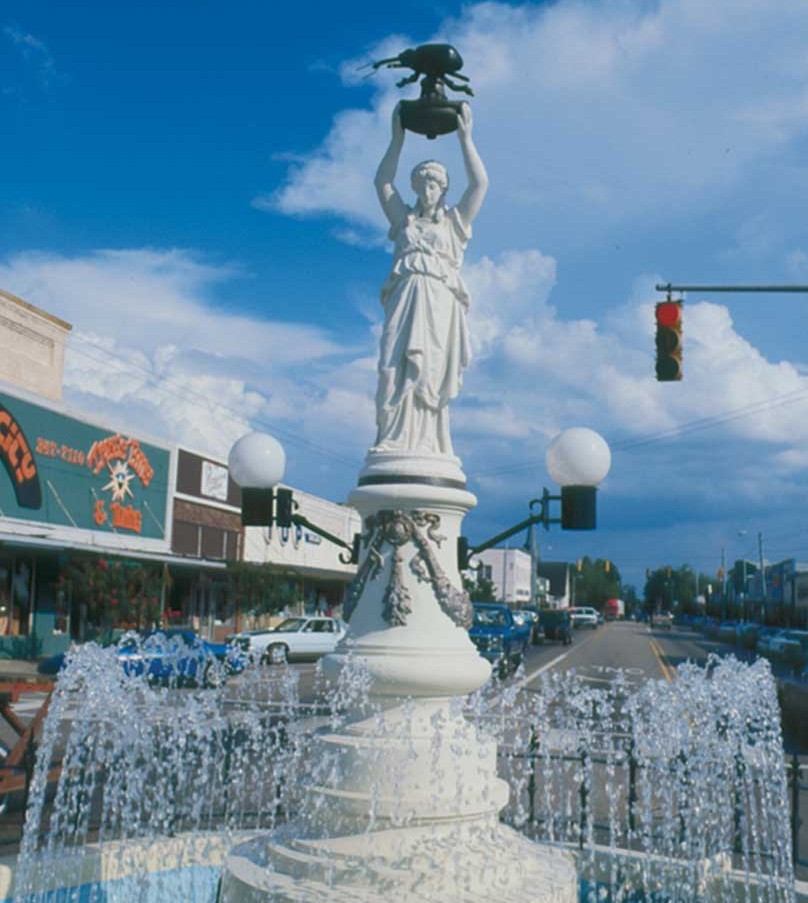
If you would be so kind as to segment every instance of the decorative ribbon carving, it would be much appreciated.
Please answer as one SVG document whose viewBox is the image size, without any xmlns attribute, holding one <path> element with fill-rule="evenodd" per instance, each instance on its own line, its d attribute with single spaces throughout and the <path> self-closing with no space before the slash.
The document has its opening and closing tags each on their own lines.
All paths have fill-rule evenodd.
<svg viewBox="0 0 808 903">
<path fill-rule="evenodd" d="M 418 550 L 409 563 L 410 572 L 420 581 L 430 584 L 441 609 L 457 625 L 466 628 L 471 626 L 473 614 L 468 594 L 455 588 L 443 571 L 432 547 L 433 543 L 438 549 L 446 537 L 438 533 L 441 518 L 437 514 L 421 511 L 384 510 L 367 518 L 362 543 L 367 552 L 348 593 L 343 611 L 346 622 L 350 619 L 368 582 L 377 578 L 384 565 L 383 548 L 386 544 L 393 549 L 389 579 L 383 595 L 383 619 L 392 626 L 404 626 L 412 609 L 412 597 L 404 582 L 404 547 L 411 542 Z"/>
</svg>

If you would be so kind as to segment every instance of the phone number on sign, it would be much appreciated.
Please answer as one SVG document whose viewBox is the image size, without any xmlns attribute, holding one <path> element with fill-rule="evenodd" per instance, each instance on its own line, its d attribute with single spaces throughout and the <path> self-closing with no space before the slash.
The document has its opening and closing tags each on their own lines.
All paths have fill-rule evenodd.
<svg viewBox="0 0 808 903">
<path fill-rule="evenodd" d="M 36 443 L 35 453 L 54 458 L 59 458 L 67 463 L 75 464 L 81 466 L 85 464 L 86 456 L 85 452 L 54 441 L 38 437 Z"/>
</svg>

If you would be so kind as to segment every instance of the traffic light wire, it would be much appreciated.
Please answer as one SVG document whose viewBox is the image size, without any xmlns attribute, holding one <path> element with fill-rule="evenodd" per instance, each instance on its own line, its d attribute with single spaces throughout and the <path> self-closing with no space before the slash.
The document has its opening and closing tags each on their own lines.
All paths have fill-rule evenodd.
<svg viewBox="0 0 808 903">
<path fill-rule="evenodd" d="M 153 385 L 166 395 L 210 411 L 219 412 L 235 423 L 249 422 L 261 428 L 271 431 L 276 438 L 281 438 L 290 445 L 294 445 L 343 465 L 355 469 L 359 466 L 357 461 L 341 457 L 324 447 L 280 427 L 275 423 L 262 419 L 249 417 L 220 402 L 213 401 L 202 393 L 182 385 L 177 377 L 158 377 L 146 367 L 134 362 L 121 366 L 112 352 L 99 345 L 71 335 L 69 346 L 75 353 L 122 374 L 128 373 L 134 370 L 144 374 Z M 86 346 L 109 357 L 111 362 L 79 348 L 76 344 Z"/>
<path fill-rule="evenodd" d="M 167 395 L 205 409 L 220 411 L 234 422 L 250 421 L 254 425 L 267 430 L 290 444 L 354 469 L 359 466 L 359 462 L 336 454 L 327 448 L 297 435 L 263 418 L 251 418 L 220 402 L 216 403 L 203 394 L 180 384 L 176 377 L 159 378 L 146 367 L 134 362 L 121 366 L 112 352 L 96 344 L 72 335 L 69 348 L 82 356 L 124 374 L 132 370 L 143 373 L 150 382 Z M 782 395 L 752 403 L 714 415 L 700 418 L 663 430 L 634 438 L 627 438 L 610 443 L 611 451 L 629 451 L 718 426 L 808 399 L 808 389 L 798 389 Z M 531 470 L 541 466 L 541 462 L 533 460 L 498 468 L 475 471 L 478 476 L 494 476 Z M 111 360 L 104 360 L 76 346 L 81 345 L 106 355 Z"/>
<path fill-rule="evenodd" d="M 700 418 L 666 429 L 635 438 L 628 438 L 611 443 L 610 447 L 612 451 L 632 451 L 637 448 L 662 442 L 695 432 L 709 429 L 784 406 L 808 400 L 808 389 L 798 389 L 782 395 L 755 402 L 714 415 Z M 478 475 L 492 476 L 532 469 L 542 466 L 540 461 L 532 461 L 500 468 L 478 471 Z"/>
</svg>

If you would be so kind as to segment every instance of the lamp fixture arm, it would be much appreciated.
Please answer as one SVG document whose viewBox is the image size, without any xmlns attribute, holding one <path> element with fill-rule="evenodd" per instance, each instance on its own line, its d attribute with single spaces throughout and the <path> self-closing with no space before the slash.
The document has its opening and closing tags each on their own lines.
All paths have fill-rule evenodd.
<svg viewBox="0 0 808 903">
<path fill-rule="evenodd" d="M 531 511 L 538 507 L 538 513 L 534 514 L 508 529 L 473 547 L 469 547 L 467 539 L 462 536 L 458 538 L 458 568 L 462 571 L 471 568 L 470 559 L 480 553 L 496 546 L 510 537 L 535 524 L 542 524 L 546 530 L 553 523 L 561 523 L 561 518 L 549 518 L 549 502 L 559 500 L 561 496 L 552 496 L 545 487 L 541 499 L 533 499 L 529 504 Z"/>
<path fill-rule="evenodd" d="M 305 516 L 298 514 L 292 514 L 292 523 L 308 530 L 327 540 L 327 541 L 344 549 L 350 552 L 351 556 L 346 561 L 346 556 L 342 555 L 339 556 L 342 562 L 348 564 L 354 564 L 358 563 L 358 544 L 359 534 L 356 535 L 352 544 L 347 543 L 342 539 L 308 520 Z"/>
</svg>

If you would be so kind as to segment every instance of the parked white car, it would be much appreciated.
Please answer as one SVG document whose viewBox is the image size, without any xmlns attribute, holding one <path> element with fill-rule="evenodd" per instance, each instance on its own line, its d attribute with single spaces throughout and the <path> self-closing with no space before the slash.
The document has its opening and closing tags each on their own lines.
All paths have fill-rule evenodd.
<svg viewBox="0 0 808 903">
<path fill-rule="evenodd" d="M 291 617 L 284 620 L 274 628 L 252 631 L 235 635 L 231 638 L 254 660 L 264 664 L 280 664 L 287 661 L 312 661 L 334 651 L 339 641 L 345 636 L 347 626 L 341 621 L 328 617 Z"/>
<path fill-rule="evenodd" d="M 572 622 L 573 627 L 582 627 L 587 626 L 593 629 L 597 628 L 599 624 L 599 620 L 597 610 L 591 607 L 581 606 L 569 607 L 569 612 Z"/>
<path fill-rule="evenodd" d="M 800 630 L 785 630 L 771 640 L 770 649 L 773 658 L 791 665 L 795 669 L 801 670 L 808 658 L 808 632 Z"/>
<path fill-rule="evenodd" d="M 757 653 L 768 656 L 775 654 L 777 648 L 785 637 L 786 630 L 780 628 L 762 628 L 759 632 L 757 642 Z"/>
<path fill-rule="evenodd" d="M 673 625 L 673 618 L 670 612 L 665 611 L 654 614 L 653 619 L 653 627 L 656 629 L 665 629 L 670 630 Z"/>
</svg>

